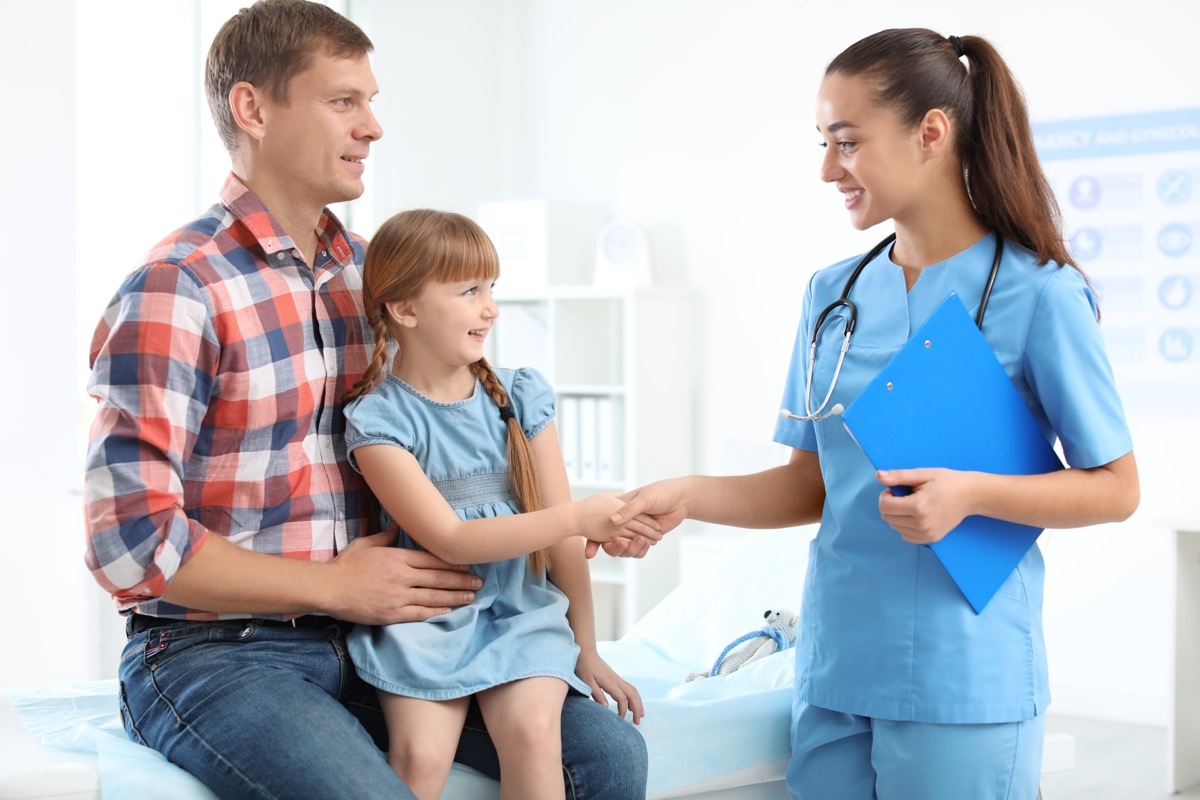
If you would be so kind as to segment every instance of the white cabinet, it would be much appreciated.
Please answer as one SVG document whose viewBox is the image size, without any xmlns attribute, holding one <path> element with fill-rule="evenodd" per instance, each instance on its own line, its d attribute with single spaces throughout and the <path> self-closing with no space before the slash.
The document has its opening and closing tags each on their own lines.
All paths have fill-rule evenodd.
<svg viewBox="0 0 1200 800">
<path fill-rule="evenodd" d="M 658 479 L 689 474 L 693 468 L 693 299 L 687 290 L 659 288 L 618 289 L 554 286 L 539 292 L 505 296 L 502 284 L 495 295 L 501 313 L 489 339 L 489 361 L 503 367 L 534 366 L 547 377 L 558 393 L 558 428 L 575 498 L 599 491 L 623 491 Z M 599 638 L 616 638 L 678 584 L 681 527 L 660 541 L 644 559 L 612 559 L 601 553 L 591 563 Z"/>
</svg>

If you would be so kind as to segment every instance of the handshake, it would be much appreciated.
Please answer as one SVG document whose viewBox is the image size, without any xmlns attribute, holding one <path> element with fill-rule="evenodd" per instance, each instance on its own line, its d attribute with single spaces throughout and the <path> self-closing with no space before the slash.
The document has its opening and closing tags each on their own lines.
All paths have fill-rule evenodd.
<svg viewBox="0 0 1200 800">
<path fill-rule="evenodd" d="M 679 499 L 664 489 L 662 484 L 653 484 L 624 494 L 600 493 L 576 502 L 580 531 L 587 540 L 585 555 L 591 559 L 602 547 L 608 555 L 640 558 L 668 532 L 676 527 L 687 516 Z"/>
</svg>

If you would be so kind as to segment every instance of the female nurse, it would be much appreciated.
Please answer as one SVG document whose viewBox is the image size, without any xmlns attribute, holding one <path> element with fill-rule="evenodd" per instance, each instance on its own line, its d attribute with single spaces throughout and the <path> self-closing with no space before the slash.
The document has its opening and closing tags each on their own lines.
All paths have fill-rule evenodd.
<svg viewBox="0 0 1200 800">
<path fill-rule="evenodd" d="M 976 313 L 998 250 L 1003 244 L 982 327 L 984 336 L 1050 441 L 1058 440 L 1070 468 L 1044 475 L 1013 476 L 927 468 L 876 472 L 836 416 L 779 420 L 774 439 L 793 448 L 787 465 L 745 476 L 693 476 L 657 482 L 631 493 L 619 518 L 649 511 L 668 527 L 686 517 L 741 527 L 780 527 L 820 521 L 805 580 L 788 783 L 792 798 L 908 800 L 1031 800 L 1036 796 L 1049 691 L 1041 617 L 1044 562 L 1035 544 L 981 613 L 974 612 L 929 547 L 973 514 L 1044 528 L 1067 528 L 1127 519 L 1139 502 L 1138 478 L 1131 440 L 1098 329 L 1098 308 L 1087 281 L 1064 246 L 1057 206 L 1036 156 L 1023 97 L 998 51 L 982 37 L 945 37 L 925 29 L 885 30 L 853 44 L 829 64 L 817 97 L 816 120 L 824 153 L 820 177 L 839 191 L 851 224 L 860 231 L 891 220 L 896 239 L 866 262 L 849 295 L 857 307 L 857 325 L 839 372 L 845 313 L 831 312 L 819 333 L 811 383 L 809 353 L 817 317 L 840 296 L 860 255 L 818 271 L 809 282 L 783 402 L 785 409 L 816 409 L 832 388 L 826 411 L 849 405 L 952 290 Z M 892 486 L 912 487 L 908 496 L 893 496 Z"/>
</svg>

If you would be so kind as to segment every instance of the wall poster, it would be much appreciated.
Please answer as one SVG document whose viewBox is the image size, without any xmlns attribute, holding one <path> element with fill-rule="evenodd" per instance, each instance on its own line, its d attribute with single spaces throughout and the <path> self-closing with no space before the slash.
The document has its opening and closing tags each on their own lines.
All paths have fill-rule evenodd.
<svg viewBox="0 0 1200 800">
<path fill-rule="evenodd" d="M 1200 409 L 1200 108 L 1033 124 L 1033 132 L 1041 161 L 1060 206 L 1072 254 L 1091 280 L 1100 300 L 1102 331 L 1128 413 L 1197 415 Z"/>
</svg>

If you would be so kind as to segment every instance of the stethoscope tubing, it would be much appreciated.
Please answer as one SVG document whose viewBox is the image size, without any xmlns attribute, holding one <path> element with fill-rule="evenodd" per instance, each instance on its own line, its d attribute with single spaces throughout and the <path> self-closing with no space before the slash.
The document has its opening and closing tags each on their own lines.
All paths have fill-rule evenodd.
<svg viewBox="0 0 1200 800">
<path fill-rule="evenodd" d="M 837 384 L 857 318 L 857 307 L 848 297 L 864 268 L 896 240 L 894 231 L 862 257 L 848 278 L 838 298 L 824 308 L 817 317 L 811 336 L 805 390 L 805 416 L 794 415 L 785 410 L 781 410 L 781 416 L 802 421 L 821 421 L 841 413 L 844 409 L 840 403 L 826 410 Z M 814 412 L 811 403 L 811 390 L 818 338 L 823 325 L 838 309 L 845 309 L 841 315 L 846 322 L 843 339 L 828 391 Z M 982 330 L 985 314 L 998 273 L 1004 249 L 1003 237 L 997 231 L 995 251 L 988 278 L 984 287 L 975 320 L 976 326 Z"/>
</svg>

